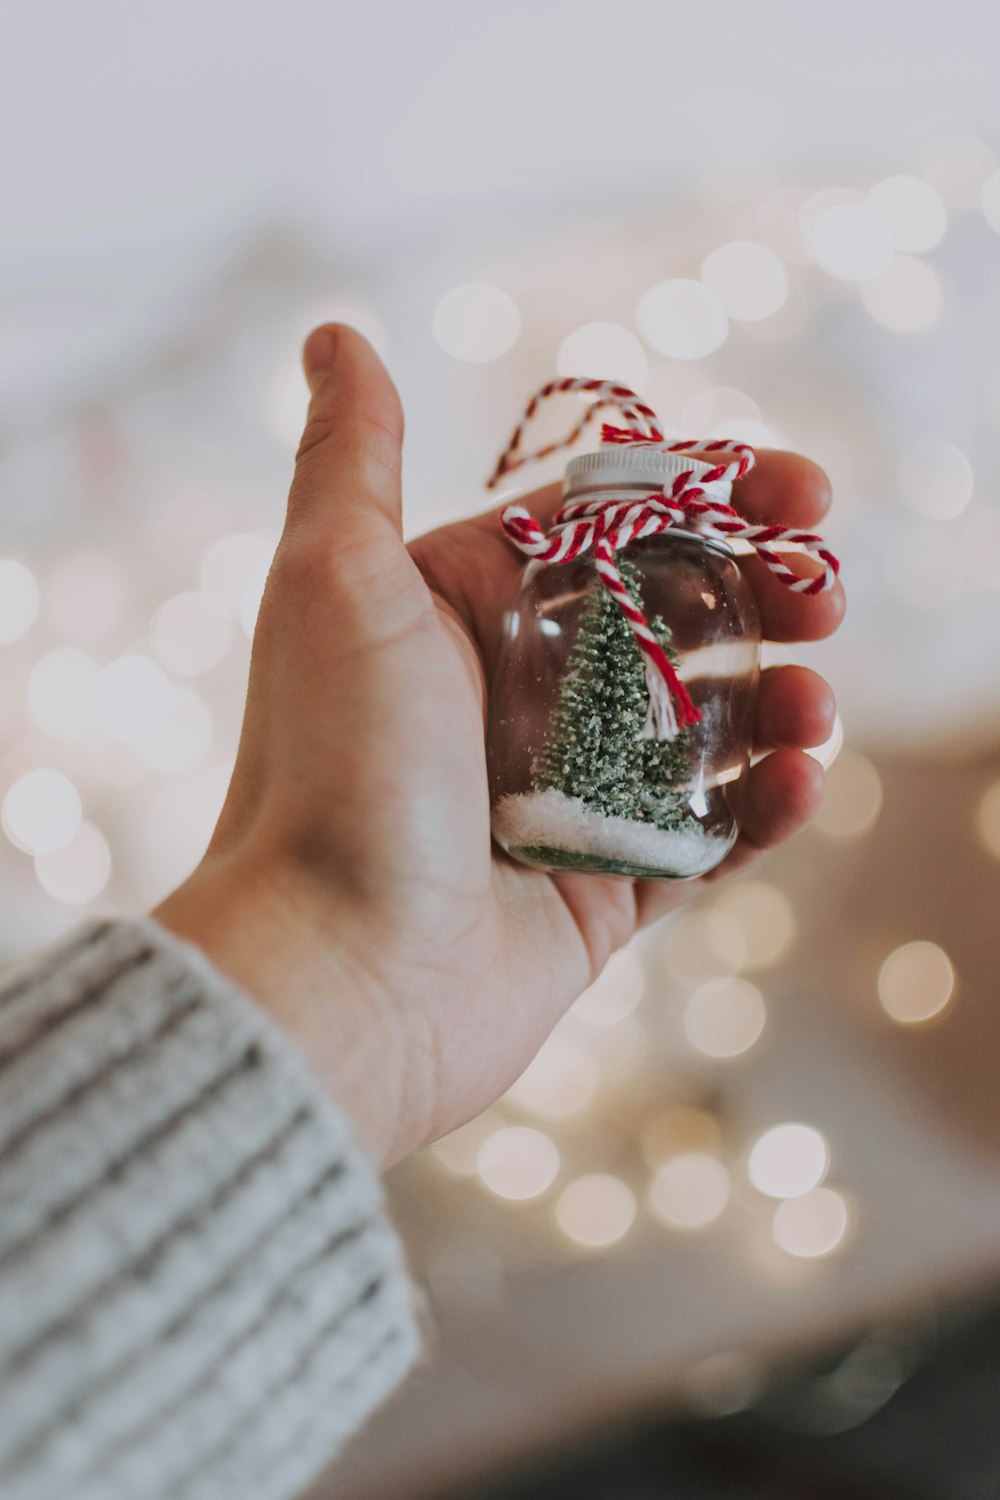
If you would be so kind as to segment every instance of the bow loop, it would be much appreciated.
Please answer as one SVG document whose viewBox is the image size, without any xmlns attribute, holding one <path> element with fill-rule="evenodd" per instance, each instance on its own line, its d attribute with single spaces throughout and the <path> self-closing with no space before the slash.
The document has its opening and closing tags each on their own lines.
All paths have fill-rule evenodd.
<svg viewBox="0 0 1000 1500">
<path fill-rule="evenodd" d="M 686 470 L 646 496 L 624 500 L 597 496 L 565 503 L 555 515 L 547 533 L 522 505 L 511 504 L 500 515 L 504 533 L 527 555 L 549 565 L 570 561 L 591 550 L 599 577 L 628 620 L 638 647 L 644 656 L 649 709 L 644 736 L 669 740 L 701 718 L 678 674 L 622 580 L 614 555 L 635 541 L 677 528 L 713 540 L 746 542 L 788 589 L 811 596 L 833 587 L 841 565 L 818 535 L 771 525 L 754 525 L 729 504 L 733 484 L 753 468 L 756 456 L 750 445 L 725 439 L 667 441 L 655 412 L 625 385 L 578 377 L 549 382 L 533 397 L 487 485 L 492 488 L 503 475 L 527 463 L 572 446 L 597 411 L 613 406 L 627 426 L 602 423 L 601 440 L 607 446 L 636 446 L 671 453 L 709 455 L 717 460 L 711 467 Z M 591 404 L 566 437 L 526 455 L 520 451 L 524 433 L 543 401 L 563 391 L 592 395 Z M 811 580 L 792 572 L 776 547 L 797 548 L 820 558 L 824 571 Z"/>
</svg>

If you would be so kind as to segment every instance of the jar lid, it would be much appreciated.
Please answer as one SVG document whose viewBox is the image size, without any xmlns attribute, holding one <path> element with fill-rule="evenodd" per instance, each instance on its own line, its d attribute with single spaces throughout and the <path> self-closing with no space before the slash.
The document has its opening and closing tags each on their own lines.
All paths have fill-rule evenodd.
<svg viewBox="0 0 1000 1500">
<path fill-rule="evenodd" d="M 573 458 L 566 465 L 563 482 L 564 498 L 572 498 L 592 488 L 619 485 L 633 486 L 648 483 L 657 487 L 685 472 L 692 472 L 696 475 L 707 473 L 713 466 L 708 462 L 694 459 L 683 453 L 670 453 L 660 449 L 624 445 L 611 446 Z"/>
</svg>

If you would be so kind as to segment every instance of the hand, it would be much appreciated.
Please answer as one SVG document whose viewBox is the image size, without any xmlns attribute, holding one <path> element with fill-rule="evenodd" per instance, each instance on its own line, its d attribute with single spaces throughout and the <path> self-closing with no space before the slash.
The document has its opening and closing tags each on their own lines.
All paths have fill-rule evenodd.
<svg viewBox="0 0 1000 1500">
<path fill-rule="evenodd" d="M 208 852 L 193 876 L 155 913 L 162 923 L 199 945 L 287 1028 L 347 1110 L 371 1153 L 385 1165 L 454 1128 L 494 1101 L 523 1070 L 564 1010 L 639 926 L 660 916 L 701 888 L 542 872 L 515 864 L 491 845 L 484 745 L 484 707 L 502 620 L 524 560 L 501 536 L 495 512 L 437 530 L 405 547 L 401 539 L 401 406 L 390 379 L 370 347 L 353 330 L 332 325 L 310 335 L 303 357 L 313 396 L 290 493 L 286 525 L 266 588 L 254 641 L 245 719 L 231 787 Z M 755 730 L 758 748 L 774 751 L 751 770 L 741 838 L 711 879 L 738 870 L 800 829 L 816 809 L 822 792 L 822 768 L 802 751 L 827 739 L 835 712 L 830 689 L 813 671 L 787 665 L 762 674 Z M 831 499 L 826 476 L 805 458 L 766 452 L 739 488 L 739 505 L 754 517 L 806 528 L 821 519 Z M 788 592 L 755 560 L 746 561 L 767 634 L 772 640 L 816 639 L 834 631 L 845 609 L 841 588 L 810 599 Z M 559 503 L 552 486 L 526 502 L 544 521 Z"/>
</svg>

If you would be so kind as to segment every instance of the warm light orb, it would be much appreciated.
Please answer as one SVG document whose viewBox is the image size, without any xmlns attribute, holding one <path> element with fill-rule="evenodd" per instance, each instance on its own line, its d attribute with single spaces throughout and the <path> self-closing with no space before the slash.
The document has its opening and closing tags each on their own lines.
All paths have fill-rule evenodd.
<svg viewBox="0 0 1000 1500">
<path fill-rule="evenodd" d="M 979 837 L 986 850 L 995 858 L 1000 859 L 1000 781 L 996 781 L 989 787 L 980 800 L 976 814 L 976 826 Z"/>
<path fill-rule="evenodd" d="M 944 306 L 944 292 L 938 273 L 924 262 L 911 256 L 896 255 L 889 269 L 862 285 L 862 299 L 867 310 L 874 320 L 891 331 L 903 333 L 919 332 L 933 325 L 941 316 Z"/>
<path fill-rule="evenodd" d="M 649 374 L 647 357 L 639 340 L 634 333 L 619 324 L 598 321 L 586 324 L 567 335 L 559 348 L 556 364 L 558 373 L 565 376 L 599 374 L 604 378 L 615 379 L 641 392 Z"/>
<path fill-rule="evenodd" d="M 95 715 L 98 723 L 111 735 L 128 743 L 136 743 L 151 736 L 166 718 L 171 706 L 171 685 L 161 666 L 149 657 L 138 652 L 121 657 L 105 666 L 98 674 L 95 689 Z"/>
<path fill-rule="evenodd" d="M 820 1184 L 828 1171 L 830 1160 L 829 1146 L 821 1132 L 809 1125 L 798 1122 L 786 1122 L 770 1128 L 757 1138 L 750 1151 L 747 1166 L 749 1180 L 758 1191 L 775 1198 L 793 1198 L 807 1193 Z"/>
<path fill-rule="evenodd" d="M 646 982 L 644 968 L 634 953 L 624 948 L 612 956 L 595 982 L 582 993 L 572 1008 L 572 1016 L 590 1026 L 603 1027 L 615 1025 L 633 1012 L 642 1000 Z"/>
<path fill-rule="evenodd" d="M 646 1040 L 646 1032 L 638 1018 L 630 1014 L 613 1025 L 591 1030 L 587 1038 L 588 1050 L 602 1073 L 611 1073 L 630 1066 L 641 1056 Z"/>
<path fill-rule="evenodd" d="M 509 1126 L 497 1130 L 484 1141 L 477 1154 L 477 1172 L 484 1185 L 499 1197 L 511 1200 L 523 1200 L 536 1197 L 544 1193 L 556 1178 L 560 1165 L 559 1153 L 553 1141 L 539 1130 L 523 1126 Z"/>
<path fill-rule="evenodd" d="M 53 898 L 67 905 L 84 905 L 99 897 L 107 885 L 112 869 L 111 851 L 103 832 L 85 819 L 68 843 L 54 852 L 35 855 L 35 872 L 40 885 Z"/>
<path fill-rule="evenodd" d="M 675 278 L 657 284 L 642 295 L 636 309 L 636 321 L 643 338 L 659 353 L 676 360 L 696 360 L 711 354 L 723 344 L 728 332 L 728 321 L 725 309 L 718 295 L 700 282 L 683 278 Z"/>
<path fill-rule="evenodd" d="M 570 1037 L 557 1034 L 550 1037 L 519 1079 L 509 1088 L 505 1097 L 521 1107 L 542 1116 L 556 1118 L 573 1115 L 585 1108 L 592 1098 L 600 1082 L 600 1072 L 594 1059 L 582 1043 Z"/>
<path fill-rule="evenodd" d="M 81 826 L 82 808 L 80 794 L 75 786 L 63 773 L 47 768 L 38 768 L 23 775 L 9 787 L 2 804 L 2 825 L 10 841 L 21 850 L 33 855 L 47 855 L 63 848 L 74 838 Z"/>
<path fill-rule="evenodd" d="M 762 413 L 754 400 L 743 391 L 730 387 L 712 387 L 698 392 L 683 404 L 678 416 L 678 424 L 685 434 L 700 437 L 728 437 L 731 426 L 759 425 L 763 423 Z"/>
<path fill-rule="evenodd" d="M 28 678 L 27 699 L 30 713 L 37 724 L 52 738 L 71 739 L 81 736 L 92 723 L 98 664 L 87 652 L 74 647 L 64 647 L 51 651 L 37 661 Z"/>
<path fill-rule="evenodd" d="M 847 1204 L 842 1195 L 831 1189 L 820 1187 L 799 1197 L 788 1199 L 776 1208 L 772 1221 L 772 1233 L 775 1243 L 787 1253 L 799 1258 L 812 1259 L 828 1255 L 841 1244 L 848 1230 L 850 1217 Z"/>
<path fill-rule="evenodd" d="M 620 1241 L 633 1224 L 638 1210 L 635 1195 L 625 1182 L 609 1174 L 593 1173 L 576 1179 L 564 1189 L 556 1203 L 555 1216 L 560 1228 L 573 1243 L 592 1248 L 602 1248 Z"/>
<path fill-rule="evenodd" d="M 465 362 L 478 363 L 491 361 L 504 355 L 518 339 L 521 329 L 521 316 L 512 298 L 498 287 L 482 282 L 469 282 L 450 291 L 438 303 L 432 318 L 432 330 L 435 340 L 446 353 Z"/>
<path fill-rule="evenodd" d="M 864 281 L 886 272 L 892 263 L 893 243 L 889 228 L 880 216 L 864 203 L 840 202 L 823 209 L 809 226 L 807 240 L 818 263 L 833 276 L 846 281 Z"/>
<path fill-rule="evenodd" d="M 154 654 L 168 670 L 179 675 L 197 675 L 210 670 L 225 658 L 233 639 L 232 623 L 222 606 L 212 595 L 197 591 L 191 591 L 174 596 L 163 603 L 154 614 L 150 630 L 150 641 Z"/>
<path fill-rule="evenodd" d="M 713 902 L 713 913 L 719 920 L 737 923 L 742 934 L 744 951 L 740 967 L 753 970 L 772 966 L 784 957 L 794 941 L 796 930 L 795 914 L 790 900 L 781 890 L 765 881 L 744 881 L 725 890 Z"/>
<path fill-rule="evenodd" d="M 888 226 L 896 250 L 911 253 L 925 252 L 940 242 L 947 229 L 947 211 L 938 193 L 926 182 L 914 176 L 900 174 L 885 179 L 873 186 L 866 195 L 868 204 Z"/>
<path fill-rule="evenodd" d="M 834 840 L 849 840 L 863 836 L 873 826 L 881 811 L 883 794 L 881 781 L 877 769 L 867 757 L 846 747 L 828 769 L 823 801 L 814 820 L 814 827 Z"/>
<path fill-rule="evenodd" d="M 256 533 L 238 533 L 218 539 L 205 550 L 200 562 L 199 579 L 202 592 L 210 596 L 233 620 L 241 617 L 247 590 L 266 574 L 272 560 L 276 542 L 276 538 Z"/>
<path fill-rule="evenodd" d="M 756 322 L 769 317 L 783 305 L 788 295 L 788 277 L 784 266 L 774 253 L 760 244 L 749 241 L 734 241 L 710 253 L 701 264 L 701 281 L 718 296 L 728 316 L 737 321 Z"/>
<path fill-rule="evenodd" d="M 878 995 L 882 1007 L 892 1019 L 903 1025 L 918 1024 L 933 1019 L 943 1011 L 953 996 L 955 985 L 954 969 L 948 956 L 940 947 L 930 941 L 918 940 L 901 945 L 889 955 L 881 966 L 878 978 Z"/>
<path fill-rule="evenodd" d="M 647 1122 L 642 1129 L 639 1143 L 642 1156 L 648 1166 L 655 1169 L 667 1160 L 692 1151 L 715 1155 L 722 1147 L 722 1132 L 718 1120 L 707 1111 L 696 1106 L 682 1104 L 670 1106 Z"/>
<path fill-rule="evenodd" d="M 430 1154 L 450 1171 L 460 1176 L 473 1177 L 477 1172 L 478 1153 L 482 1145 L 497 1129 L 502 1122 L 495 1112 L 488 1110 L 440 1139 L 431 1146 Z"/>
<path fill-rule="evenodd" d="M 699 987 L 690 997 L 684 1011 L 683 1025 L 688 1041 L 696 1050 L 709 1057 L 723 1059 L 739 1056 L 749 1050 L 762 1035 L 766 1019 L 765 1002 L 759 989 L 743 979 L 733 977 L 712 980 Z"/>
<path fill-rule="evenodd" d="M 723 1163 L 713 1156 L 702 1152 L 686 1152 L 663 1163 L 655 1170 L 649 1189 L 648 1204 L 651 1212 L 665 1224 L 677 1229 L 694 1230 L 706 1227 L 718 1219 L 728 1204 L 731 1190 L 729 1174 Z"/>
<path fill-rule="evenodd" d="M 202 698 L 188 688 L 178 687 L 171 690 L 169 708 L 164 718 L 150 735 L 137 743 L 137 749 L 151 769 L 166 773 L 173 773 L 188 770 L 204 761 L 211 747 L 214 729 L 210 710 Z"/>
<path fill-rule="evenodd" d="M 966 455 L 954 444 L 937 438 L 923 438 L 915 441 L 900 456 L 897 467 L 900 492 L 905 503 L 919 514 L 933 520 L 953 520 L 965 510 L 972 496 L 974 481 L 973 469 Z"/>
<path fill-rule="evenodd" d="M 674 919 L 667 929 L 663 950 L 664 965 L 669 977 L 697 985 L 707 979 L 738 973 L 747 961 L 748 947 L 746 931 L 738 917 L 714 905 L 708 909 L 687 912 Z"/>
<path fill-rule="evenodd" d="M 34 576 L 25 564 L 14 558 L 0 558 L 0 645 L 9 644 L 25 635 L 35 621 L 39 610 L 40 594 Z"/>
</svg>

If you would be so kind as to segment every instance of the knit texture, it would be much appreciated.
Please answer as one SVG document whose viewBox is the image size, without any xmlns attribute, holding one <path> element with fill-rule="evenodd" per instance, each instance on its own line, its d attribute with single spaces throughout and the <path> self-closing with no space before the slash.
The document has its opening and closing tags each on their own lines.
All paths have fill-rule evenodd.
<svg viewBox="0 0 1000 1500">
<path fill-rule="evenodd" d="M 418 1336 L 399 1241 L 384 1215 L 377 1175 L 352 1141 L 345 1119 L 266 1015 L 194 950 L 151 921 L 89 923 L 0 989 L 0 1496 L 12 1500 L 290 1500 L 399 1380 L 414 1357 Z"/>
</svg>

